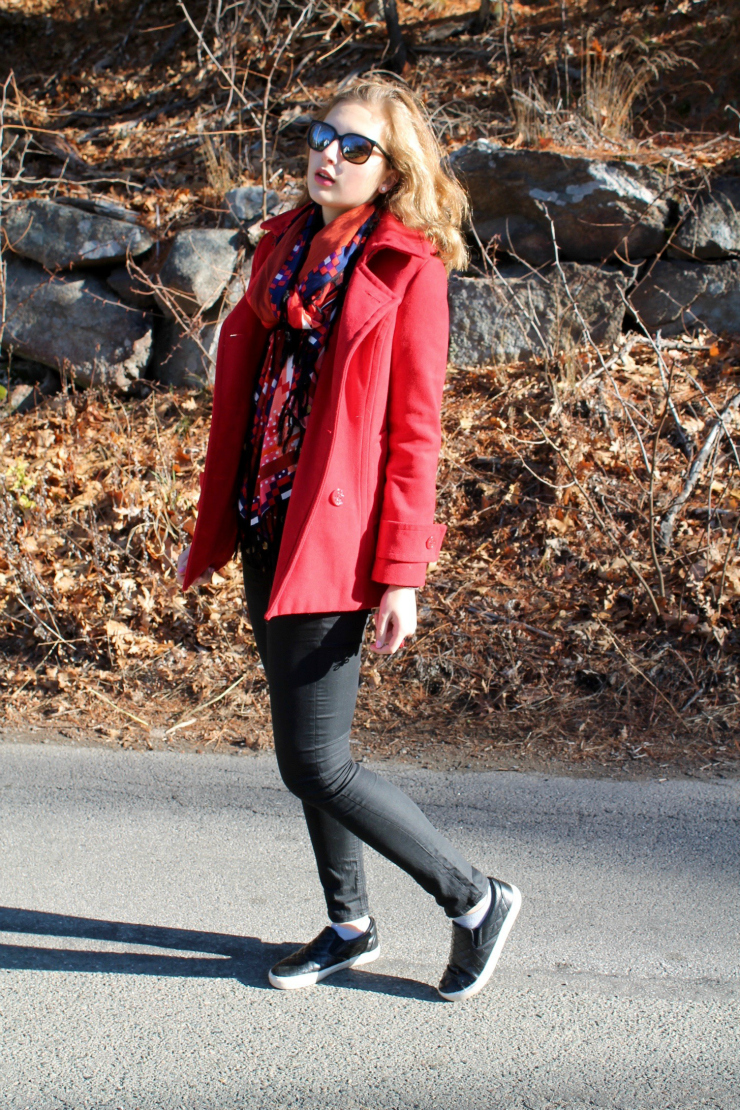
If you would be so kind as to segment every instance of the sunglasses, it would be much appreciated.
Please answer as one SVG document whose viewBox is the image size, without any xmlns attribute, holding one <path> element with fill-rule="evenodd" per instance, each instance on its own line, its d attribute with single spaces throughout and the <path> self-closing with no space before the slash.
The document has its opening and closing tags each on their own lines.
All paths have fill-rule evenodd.
<svg viewBox="0 0 740 1110">
<path fill-rule="evenodd" d="M 344 159 L 353 164 L 364 164 L 372 154 L 375 147 L 391 163 L 390 157 L 384 149 L 376 141 L 358 134 L 351 133 L 339 135 L 334 127 L 323 121 L 313 121 L 309 127 L 307 135 L 307 143 L 312 150 L 320 152 L 324 150 L 334 141 L 338 140 L 341 153 Z"/>
</svg>

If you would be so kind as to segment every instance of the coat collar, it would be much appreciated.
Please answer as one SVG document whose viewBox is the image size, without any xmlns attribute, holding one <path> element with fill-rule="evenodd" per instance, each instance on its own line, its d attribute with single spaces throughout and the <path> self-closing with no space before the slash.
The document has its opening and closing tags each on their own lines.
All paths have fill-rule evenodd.
<svg viewBox="0 0 740 1110">
<path fill-rule="evenodd" d="M 418 230 L 407 227 L 387 209 L 382 212 L 378 225 L 368 240 L 363 254 L 367 257 L 381 248 L 390 248 L 411 256 L 426 257 L 434 253 L 434 247 Z M 261 228 L 278 235 L 286 229 L 298 210 L 294 208 L 261 222 Z"/>
<path fill-rule="evenodd" d="M 336 334 L 336 363 L 345 369 L 353 352 L 363 338 L 403 297 L 403 288 L 391 288 L 369 267 L 368 262 L 374 254 L 382 249 L 392 249 L 407 257 L 424 260 L 434 253 L 434 246 L 418 231 L 407 227 L 386 209 L 381 215 L 378 225 L 369 238 L 350 280 Z M 261 227 L 278 235 L 291 223 L 297 209 L 292 209 L 262 222 Z M 419 261 L 415 266 L 402 265 L 401 269 L 406 275 L 406 281 L 423 262 Z M 337 381 L 336 388 L 342 388 Z"/>
</svg>

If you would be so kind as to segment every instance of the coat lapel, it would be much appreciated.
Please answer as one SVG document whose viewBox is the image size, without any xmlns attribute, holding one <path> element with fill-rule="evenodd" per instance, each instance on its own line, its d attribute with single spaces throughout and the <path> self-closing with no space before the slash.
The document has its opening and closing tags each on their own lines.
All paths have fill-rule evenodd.
<svg viewBox="0 0 740 1110">
<path fill-rule="evenodd" d="M 374 273 L 370 266 L 372 256 L 382 249 L 392 249 L 402 254 L 426 258 L 431 252 L 432 248 L 419 232 L 407 228 L 387 210 L 382 215 L 377 228 L 368 240 L 358 265 L 350 280 L 337 330 L 335 365 L 346 366 L 355 349 L 369 331 L 401 300 L 402 290 L 392 289 Z"/>
</svg>

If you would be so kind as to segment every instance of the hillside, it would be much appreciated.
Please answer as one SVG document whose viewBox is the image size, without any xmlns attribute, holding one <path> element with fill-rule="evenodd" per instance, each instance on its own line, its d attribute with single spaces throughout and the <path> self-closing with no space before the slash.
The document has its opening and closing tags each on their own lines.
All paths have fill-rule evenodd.
<svg viewBox="0 0 740 1110">
<path fill-rule="evenodd" d="M 442 765 L 507 766 L 562 764 L 625 770 L 647 766 L 725 772 L 740 758 L 739 618 L 740 596 L 738 411 L 740 350 L 736 337 L 702 333 L 660 341 L 626 333 L 608 348 L 586 347 L 506 366 L 450 369 L 444 403 L 438 515 L 450 525 L 444 550 L 420 599 L 420 632 L 398 658 L 365 660 L 357 718 L 357 751 Z M 1 201 L 38 196 L 124 206 L 163 244 L 180 228 L 220 225 L 224 193 L 236 184 L 266 183 L 290 200 L 301 176 L 304 122 L 314 105 L 350 76 L 393 62 L 424 99 L 449 152 L 478 137 L 506 145 L 643 162 L 696 182 L 740 168 L 740 2 L 493 4 L 490 22 L 478 30 L 475 2 L 398 3 L 406 62 L 394 62 L 377 2 L 303 5 L 248 0 L 220 17 L 221 3 L 168 0 L 0 0 L 2 107 Z M 6 729 L 31 727 L 103 743 L 238 750 L 268 745 L 266 693 L 243 610 L 237 564 L 211 587 L 182 596 L 174 582 L 173 559 L 192 531 L 210 412 L 210 393 L 141 380 L 127 396 L 66 381 L 60 391 L 23 415 L 4 411 L 0 431 L 0 586 L 3 666 L 0 687 Z M 0 367 L 9 393 L 21 368 L 4 358 Z M 660 527 L 673 512 L 671 534 L 663 543 Z"/>
</svg>

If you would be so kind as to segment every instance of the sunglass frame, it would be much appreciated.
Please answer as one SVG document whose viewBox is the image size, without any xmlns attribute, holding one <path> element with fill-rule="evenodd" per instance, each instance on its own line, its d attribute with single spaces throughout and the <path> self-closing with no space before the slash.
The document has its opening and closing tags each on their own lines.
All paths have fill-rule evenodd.
<svg viewBox="0 0 740 1110">
<path fill-rule="evenodd" d="M 333 126 L 322 120 L 311 120 L 308 128 L 306 141 L 309 147 L 315 151 L 320 152 L 324 150 L 334 141 L 338 140 L 339 148 L 343 158 L 356 166 L 364 164 L 369 160 L 373 152 L 372 148 L 376 148 L 392 165 L 390 156 L 377 141 L 357 133 L 347 133 L 340 135 Z M 371 148 L 366 157 L 359 162 L 347 157 L 342 147 L 344 139 L 359 139 L 369 144 Z M 332 132 L 332 137 L 325 145 L 318 147 L 311 142 L 311 133 L 315 126 L 325 127 Z"/>
</svg>

